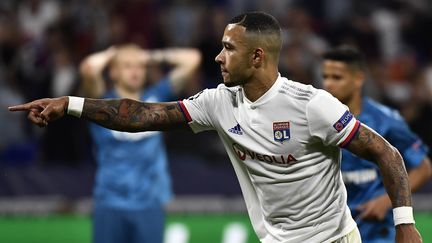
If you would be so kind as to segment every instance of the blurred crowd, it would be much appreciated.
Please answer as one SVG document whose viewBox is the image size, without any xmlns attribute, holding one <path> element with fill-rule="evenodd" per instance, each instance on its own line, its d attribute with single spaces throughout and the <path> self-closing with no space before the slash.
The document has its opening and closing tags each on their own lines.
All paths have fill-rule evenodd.
<svg viewBox="0 0 432 243">
<path fill-rule="evenodd" d="M 187 46 L 199 48 L 203 55 L 203 63 L 195 82 L 191 82 L 187 96 L 205 87 L 215 87 L 220 81 L 219 66 L 213 61 L 221 47 L 220 40 L 225 26 L 231 16 L 247 10 L 260 10 L 269 12 L 279 20 L 284 29 L 284 45 L 280 62 L 280 72 L 290 79 L 321 87 L 320 56 L 328 48 L 342 44 L 350 44 L 356 46 L 366 54 L 369 65 L 369 76 L 365 93 L 399 110 L 414 130 L 431 146 L 432 142 L 432 34 L 432 2 L 428 0 L 279 0 L 109 0 L 1 0 L 0 8 L 0 163 L 27 163 L 35 161 L 60 161 L 71 164 L 91 159 L 91 142 L 86 130 L 86 124 L 72 118 L 62 121 L 57 128 L 39 129 L 28 124 L 22 115 L 8 114 L 7 106 L 42 97 L 53 97 L 65 95 L 79 95 L 80 89 L 79 64 L 86 55 L 121 43 L 135 43 L 144 48 L 159 48 L 175 46 Z M 159 77 L 149 72 L 150 81 Z M 185 146 L 174 142 L 170 142 L 174 146 Z M 163 68 L 152 73 L 163 72 Z"/>
</svg>

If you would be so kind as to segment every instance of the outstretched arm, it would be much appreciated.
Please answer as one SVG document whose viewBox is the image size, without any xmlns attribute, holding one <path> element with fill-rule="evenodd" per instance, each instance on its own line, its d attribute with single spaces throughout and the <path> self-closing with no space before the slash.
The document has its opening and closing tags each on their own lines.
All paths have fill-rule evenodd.
<svg viewBox="0 0 432 243">
<path fill-rule="evenodd" d="M 184 129 L 189 128 L 186 120 L 181 110 L 180 105 L 176 102 L 154 103 L 144 103 L 129 99 L 117 99 L 107 100 L 85 99 L 82 115 L 83 118 L 91 121 L 111 129 L 122 131 L 134 132 L 147 131 L 163 131 L 183 128 Z"/>
<path fill-rule="evenodd" d="M 177 102 L 157 103 L 145 103 L 129 99 L 85 99 L 81 114 L 81 118 L 91 121 L 107 128 L 120 131 L 135 132 L 160 130 L 159 131 L 178 129 L 190 129 L 183 114 L 180 106 Z M 34 123 L 42 127 L 47 126 L 49 122 L 53 121 L 62 117 L 68 113 L 69 97 L 62 97 L 53 99 L 43 99 L 34 101 L 26 104 L 10 107 L 9 111 L 29 111 L 28 119 Z"/>
<path fill-rule="evenodd" d="M 408 176 L 400 153 L 382 137 L 370 128 L 362 124 L 356 136 L 347 147 L 348 150 L 357 155 L 365 159 L 372 161 L 376 161 L 382 174 L 383 182 L 392 203 L 393 208 L 402 207 L 409 207 L 412 205 L 411 198 L 411 193 Z M 396 242 L 421 242 L 421 238 L 413 224 L 401 224 L 396 226 L 397 231 L 396 238 Z"/>
</svg>

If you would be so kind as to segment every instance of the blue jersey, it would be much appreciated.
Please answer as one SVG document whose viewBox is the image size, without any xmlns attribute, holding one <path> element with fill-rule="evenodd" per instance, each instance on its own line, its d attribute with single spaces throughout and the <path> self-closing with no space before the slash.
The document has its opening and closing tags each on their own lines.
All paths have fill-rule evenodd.
<svg viewBox="0 0 432 243">
<path fill-rule="evenodd" d="M 393 242 L 395 233 L 393 219 L 391 209 L 387 214 L 384 222 L 366 221 L 358 219 L 359 211 L 355 209 L 362 204 L 385 193 L 385 188 L 384 188 L 378 166 L 374 163 L 360 158 L 352 154 L 347 150 L 343 150 L 341 170 L 348 194 L 348 205 L 357 224 L 361 233 L 363 242 Z M 362 103 L 362 112 L 357 118 L 363 123 L 375 130 L 399 150 L 404 160 L 407 171 L 420 165 L 427 152 L 427 148 L 423 143 L 409 128 L 398 112 L 365 97 Z M 379 241 L 374 239 L 382 239 Z"/>
<path fill-rule="evenodd" d="M 96 174 L 94 193 L 94 198 L 95 204 L 126 209 L 142 209 L 166 203 L 170 198 L 172 193 L 171 188 L 171 184 L 167 164 L 167 156 L 163 138 L 160 132 L 144 132 L 134 133 L 120 132 L 107 129 L 95 124 L 91 124 L 90 129 L 96 148 L 96 159 L 98 166 Z M 147 102 L 159 102 L 171 100 L 174 97 L 169 79 L 164 79 L 159 82 L 142 93 L 141 100 Z M 103 98 L 119 98 L 115 91 L 109 91 Z"/>
</svg>

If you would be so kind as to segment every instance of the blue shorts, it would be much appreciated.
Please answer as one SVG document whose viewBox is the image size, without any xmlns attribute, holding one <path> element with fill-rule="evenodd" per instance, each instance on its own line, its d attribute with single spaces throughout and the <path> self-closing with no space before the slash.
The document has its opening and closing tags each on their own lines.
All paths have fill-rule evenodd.
<svg viewBox="0 0 432 243">
<path fill-rule="evenodd" d="M 93 213 L 93 243 L 162 243 L 163 239 L 165 219 L 165 214 L 162 206 L 158 206 L 140 210 L 130 210 L 114 208 L 103 206 L 95 206 Z"/>
</svg>

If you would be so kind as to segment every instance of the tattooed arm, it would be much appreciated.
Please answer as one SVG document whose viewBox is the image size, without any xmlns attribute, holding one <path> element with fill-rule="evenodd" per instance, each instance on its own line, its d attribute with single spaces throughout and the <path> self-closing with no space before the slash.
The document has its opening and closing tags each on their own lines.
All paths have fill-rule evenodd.
<svg viewBox="0 0 432 243">
<path fill-rule="evenodd" d="M 127 99 L 85 99 L 84 105 L 81 117 L 91 121 L 107 128 L 121 131 L 134 132 L 146 131 L 180 129 L 190 129 L 180 107 L 176 102 L 158 103 L 145 103 Z M 50 122 L 60 118 L 66 114 L 69 100 L 67 96 L 53 99 L 43 99 L 34 101 L 26 104 L 11 107 L 8 109 L 12 111 L 29 110 L 28 119 L 34 123 L 42 127 L 46 126 Z"/>
<path fill-rule="evenodd" d="M 86 99 L 84 105 L 82 114 L 82 118 L 86 119 L 108 128 L 115 130 L 132 132 L 149 131 L 162 131 L 176 129 L 185 129 L 189 127 L 178 103 L 177 102 L 157 103 L 144 103 L 128 99 L 105 100 L 91 99 Z"/>
<path fill-rule="evenodd" d="M 392 202 L 393 207 L 407 206 L 411 206 L 411 192 L 407 173 L 401 156 L 397 149 L 390 144 L 378 134 L 367 126 L 362 124 L 357 134 L 356 138 L 354 138 L 348 146 L 347 149 L 354 154 L 365 159 L 376 162 L 382 175 L 384 185 Z"/>
<path fill-rule="evenodd" d="M 404 206 L 412 206 L 411 193 L 408 176 L 401 156 L 397 149 L 390 144 L 378 134 L 367 126 L 362 124 L 356 136 L 347 147 L 348 150 L 358 156 L 371 161 L 375 161 L 379 167 L 383 180 L 384 185 L 394 208 Z M 396 226 L 396 242 L 421 242 L 421 237 L 413 224 L 401 224 Z"/>
</svg>

